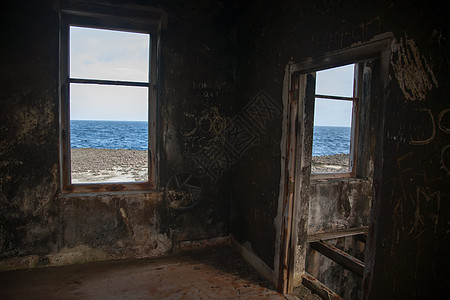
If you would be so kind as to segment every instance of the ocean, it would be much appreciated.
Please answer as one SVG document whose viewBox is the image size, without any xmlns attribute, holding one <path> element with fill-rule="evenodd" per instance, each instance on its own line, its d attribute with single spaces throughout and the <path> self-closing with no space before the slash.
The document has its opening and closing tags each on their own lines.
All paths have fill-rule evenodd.
<svg viewBox="0 0 450 300">
<path fill-rule="evenodd" d="M 71 148 L 95 148 L 147 150 L 148 128 L 147 122 L 141 121 L 91 121 L 71 120 Z M 338 127 L 314 126 L 313 156 L 329 155 L 341 153 L 349 153 L 350 127 Z"/>
<path fill-rule="evenodd" d="M 71 120 L 71 148 L 94 148 L 117 149 L 148 150 L 148 123 L 144 121 L 97 121 Z"/>
<path fill-rule="evenodd" d="M 318 126 L 314 126 L 313 145 L 312 155 L 315 156 L 330 155 L 343 153 L 348 154 L 350 149 L 350 143 L 351 127 Z"/>
</svg>

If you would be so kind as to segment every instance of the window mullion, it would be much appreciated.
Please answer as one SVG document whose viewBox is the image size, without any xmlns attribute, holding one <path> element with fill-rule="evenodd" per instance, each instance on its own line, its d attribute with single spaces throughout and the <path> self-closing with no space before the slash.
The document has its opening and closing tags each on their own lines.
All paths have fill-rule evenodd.
<svg viewBox="0 0 450 300">
<path fill-rule="evenodd" d="M 69 78 L 69 82 L 71 83 L 92 84 L 111 85 L 122 86 L 130 86 L 145 87 L 149 87 L 149 83 L 147 82 L 143 82 L 123 81 L 106 80 L 92 79 L 73 78 Z"/>
<path fill-rule="evenodd" d="M 316 93 L 315 98 L 327 99 L 336 100 L 353 101 L 357 100 L 357 98 L 355 97 L 345 97 L 341 96 L 327 95 L 317 94 Z"/>
</svg>

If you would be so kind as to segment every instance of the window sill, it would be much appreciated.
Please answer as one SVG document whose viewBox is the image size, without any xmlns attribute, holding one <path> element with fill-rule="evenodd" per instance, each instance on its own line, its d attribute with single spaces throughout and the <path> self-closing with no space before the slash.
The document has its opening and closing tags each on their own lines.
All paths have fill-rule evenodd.
<svg viewBox="0 0 450 300">
<path fill-rule="evenodd" d="M 366 181 L 369 179 L 367 178 L 361 177 L 357 177 L 351 173 L 322 173 L 318 174 L 311 174 L 311 181 L 313 181 L 317 183 L 323 183 L 339 181 L 347 181 L 345 182 L 352 181 Z"/>
<path fill-rule="evenodd" d="M 355 176 L 350 172 L 347 173 L 317 173 L 311 174 L 311 180 L 332 179 L 342 179 L 355 178 Z"/>
<path fill-rule="evenodd" d="M 94 195 L 99 194 L 120 194 L 132 192 L 135 193 L 142 193 L 157 192 L 157 189 L 155 185 L 149 182 L 141 182 L 137 183 L 123 183 L 101 184 L 97 183 L 89 184 L 70 184 L 62 188 L 62 195 L 66 195 L 77 194 L 75 195 L 84 194 Z"/>
</svg>

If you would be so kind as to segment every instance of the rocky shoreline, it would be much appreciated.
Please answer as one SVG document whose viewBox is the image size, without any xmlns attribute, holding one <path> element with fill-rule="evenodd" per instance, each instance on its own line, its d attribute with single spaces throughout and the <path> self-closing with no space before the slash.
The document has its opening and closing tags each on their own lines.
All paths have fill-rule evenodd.
<svg viewBox="0 0 450 300">
<path fill-rule="evenodd" d="M 312 168 L 311 173 L 340 173 L 349 171 L 349 165 L 348 167 L 349 159 L 349 154 L 335 154 L 337 155 L 314 156 L 312 158 Z"/>
<path fill-rule="evenodd" d="M 148 152 L 145 150 L 105 149 L 83 148 L 76 148 L 71 149 L 72 163 L 72 183 L 79 183 L 108 182 L 132 182 L 145 181 L 147 177 Z M 317 156 L 312 157 L 312 173 L 348 172 L 348 154 L 335 154 L 337 155 Z"/>
<path fill-rule="evenodd" d="M 106 182 L 133 182 L 146 181 L 147 176 L 148 154 L 148 150 L 105 149 L 83 148 L 71 148 L 72 172 L 72 183 L 79 183 Z"/>
</svg>

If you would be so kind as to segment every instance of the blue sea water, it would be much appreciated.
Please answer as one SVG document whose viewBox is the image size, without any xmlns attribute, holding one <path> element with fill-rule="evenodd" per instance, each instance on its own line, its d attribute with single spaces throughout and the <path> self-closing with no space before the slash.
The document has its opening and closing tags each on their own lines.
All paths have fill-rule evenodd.
<svg viewBox="0 0 450 300">
<path fill-rule="evenodd" d="M 148 130 L 148 122 L 132 121 L 93 121 L 71 120 L 71 148 L 95 148 L 147 150 Z M 349 153 L 351 127 L 338 127 L 314 126 L 313 152 L 313 156 L 328 155 L 343 153 Z"/>
<path fill-rule="evenodd" d="M 348 154 L 350 149 L 350 142 L 351 128 L 349 127 L 320 126 L 314 126 L 313 146 L 312 156 L 332 155 L 342 153 Z"/>
<path fill-rule="evenodd" d="M 148 150 L 148 123 L 144 121 L 97 121 L 71 120 L 71 148 L 94 148 L 117 149 Z"/>
</svg>

